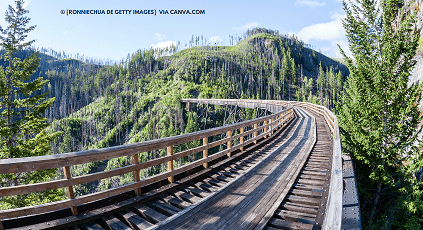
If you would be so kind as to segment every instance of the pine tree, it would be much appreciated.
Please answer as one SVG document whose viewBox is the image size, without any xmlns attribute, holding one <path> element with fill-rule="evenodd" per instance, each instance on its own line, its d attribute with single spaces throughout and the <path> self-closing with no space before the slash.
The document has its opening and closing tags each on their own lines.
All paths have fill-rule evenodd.
<svg viewBox="0 0 423 230">
<path fill-rule="evenodd" d="M 25 42 L 26 34 L 34 29 L 35 25 L 25 28 L 30 19 L 23 15 L 29 12 L 23 8 L 24 0 L 17 0 L 15 9 L 10 5 L 7 11 L 5 20 L 10 25 L 4 29 L 0 26 L 0 31 L 3 36 L 0 36 L 1 46 L 5 50 L 5 54 L 0 57 L 4 59 L 6 65 L 0 67 L 0 158 L 19 158 L 24 157 L 39 156 L 48 154 L 50 149 L 50 142 L 61 133 L 57 133 L 48 134 L 46 129 L 49 125 L 43 115 L 53 102 L 55 98 L 45 99 L 48 93 L 38 94 L 36 92 L 49 82 L 40 78 L 31 81 L 30 77 L 38 68 L 40 60 L 35 53 L 22 61 L 16 57 L 16 52 L 30 46 L 34 41 Z M 2 203 L 1 208 L 7 208 L 18 207 L 53 201 L 60 199 L 64 192 L 57 190 L 9 197 L 3 197 L 0 201 Z M 50 169 L 33 172 L 1 175 L 0 178 L 1 187 L 39 182 L 47 180 L 55 175 L 56 169 Z"/>
<path fill-rule="evenodd" d="M 190 133 L 195 132 L 200 130 L 199 125 L 197 120 L 198 118 L 197 114 L 194 112 L 188 112 L 187 117 L 188 117 L 187 122 L 186 128 L 185 129 L 185 133 Z M 186 144 L 187 145 L 187 149 L 191 149 L 199 146 L 200 145 L 200 141 L 198 140 L 194 141 L 193 141 Z"/>
<path fill-rule="evenodd" d="M 422 120 L 421 114 L 418 109 L 418 105 L 422 98 L 423 83 L 408 84 L 410 73 L 416 63 L 412 58 L 416 55 L 417 42 L 419 38 L 419 32 L 416 28 L 415 15 L 404 15 L 402 9 L 397 9 L 401 1 L 393 0 L 382 0 L 378 7 L 378 1 L 366 0 L 358 0 L 358 5 L 343 3 L 347 16 L 343 23 L 354 59 L 347 57 L 341 48 L 341 51 L 351 72 L 344 87 L 345 91 L 339 104 L 339 120 L 342 132 L 344 151 L 349 153 L 356 159 L 361 203 L 363 207 L 363 226 L 379 229 L 382 225 L 386 229 L 421 229 L 423 221 L 422 182 L 417 180 L 414 175 L 423 167 L 422 144 L 418 137 L 422 130 L 418 125 Z"/>
<path fill-rule="evenodd" d="M 321 65 L 321 62 L 319 65 L 319 71 L 317 83 L 318 87 L 317 91 L 319 92 L 319 97 L 320 105 L 324 104 L 323 103 L 323 93 L 324 77 L 324 73 L 323 69 Z"/>
</svg>

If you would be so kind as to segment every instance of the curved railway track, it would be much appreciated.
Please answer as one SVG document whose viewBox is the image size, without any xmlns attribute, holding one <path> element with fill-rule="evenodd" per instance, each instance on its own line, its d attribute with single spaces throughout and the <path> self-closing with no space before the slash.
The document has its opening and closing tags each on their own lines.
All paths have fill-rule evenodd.
<svg viewBox="0 0 423 230">
<path fill-rule="evenodd" d="M 4 229 L 79 229 L 83 230 L 104 229 L 110 230 L 115 229 L 322 229 L 328 209 L 327 205 L 331 194 L 332 166 L 334 143 L 331 133 L 334 129 L 333 124 L 329 124 L 327 115 L 320 113 L 314 108 L 301 108 L 297 107 L 293 116 L 283 112 L 269 118 L 247 123 L 222 130 L 224 131 L 238 129 L 242 133 L 232 137 L 232 131 L 228 132 L 224 140 L 211 143 L 213 147 L 227 140 L 239 140 L 237 147 L 232 149 L 232 142 L 227 142 L 228 150 L 221 152 L 219 156 L 200 161 L 181 174 L 165 174 L 159 178 L 169 175 L 175 175 L 168 178 L 169 182 L 159 181 L 141 188 L 143 193 L 137 193 L 136 186 L 128 192 L 110 196 L 104 199 L 78 206 L 79 214 L 69 215 L 71 209 L 61 210 L 19 218 L 13 218 L 2 221 Z M 204 144 L 199 150 L 209 148 L 207 138 L 203 138 Z M 172 148 L 169 156 L 169 147 L 167 159 L 172 159 Z M 279 112 L 280 107 L 271 107 Z M 201 134 L 206 137 L 212 134 Z"/>
</svg>

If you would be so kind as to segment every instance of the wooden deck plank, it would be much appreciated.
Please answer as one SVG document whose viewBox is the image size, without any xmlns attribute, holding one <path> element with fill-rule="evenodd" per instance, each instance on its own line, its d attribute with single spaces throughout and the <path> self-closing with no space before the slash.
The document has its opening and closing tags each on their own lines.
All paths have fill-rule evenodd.
<svg viewBox="0 0 423 230">
<path fill-rule="evenodd" d="M 146 220 L 134 213 L 128 210 L 124 210 L 120 212 L 120 214 L 134 229 L 140 229 L 140 230 L 149 228 L 150 227 L 154 225 L 152 224 Z"/>
<path fill-rule="evenodd" d="M 289 220 L 289 218 L 293 218 L 303 219 L 314 220 L 316 217 L 316 215 L 307 213 L 303 213 L 292 211 L 279 209 L 275 212 L 275 216 L 280 217 L 278 218 Z M 295 221 L 292 219 L 291 219 L 291 221 Z"/>
<path fill-rule="evenodd" d="M 202 190 L 204 190 L 210 192 L 215 192 L 219 190 L 219 189 L 211 185 L 205 183 L 201 181 L 199 182 L 197 182 L 193 183 L 194 186 Z"/>
<path fill-rule="evenodd" d="M 320 200 L 318 199 L 307 197 L 300 196 L 294 195 L 289 195 L 286 197 L 288 201 L 294 202 L 300 204 L 305 204 L 312 205 L 318 207 Z"/>
<path fill-rule="evenodd" d="M 160 200 L 155 200 L 147 203 L 148 206 L 159 212 L 165 214 L 163 215 L 171 216 L 177 213 L 182 210 L 166 203 Z"/>
<path fill-rule="evenodd" d="M 147 206 L 148 205 L 135 205 L 134 208 L 138 210 L 142 216 L 144 218 L 150 222 L 155 224 L 159 222 L 163 221 L 167 219 L 167 216 L 164 215 Z"/>
<path fill-rule="evenodd" d="M 300 196 L 307 197 L 317 198 L 322 196 L 322 192 L 316 192 L 304 190 L 298 189 L 294 189 L 290 191 L 290 193 L 296 195 Z"/>
<path fill-rule="evenodd" d="M 204 198 L 209 196 L 209 195 L 213 193 L 210 192 L 205 190 L 199 189 L 195 187 L 191 186 L 189 186 L 184 189 L 194 195 Z"/>
<path fill-rule="evenodd" d="M 213 186 L 219 187 L 223 187 L 228 183 L 224 182 L 210 178 L 207 178 L 203 180 L 204 182 Z"/>
<path fill-rule="evenodd" d="M 94 222 L 90 222 L 82 224 L 85 225 L 82 227 L 84 227 L 88 230 L 94 230 L 103 229 L 98 223 Z"/>
<path fill-rule="evenodd" d="M 301 174 L 300 173 L 299 178 L 303 179 L 320 180 L 325 180 L 325 175 L 315 175 L 305 174 Z"/>
<path fill-rule="evenodd" d="M 131 230 L 131 228 L 123 223 L 117 218 L 115 216 L 111 215 L 112 216 L 104 217 L 102 218 L 111 229 L 116 230 Z"/>
<path fill-rule="evenodd" d="M 180 209 L 184 209 L 189 207 L 193 204 L 187 202 L 174 197 L 170 195 L 166 195 L 168 196 L 161 196 L 160 198 L 167 203 Z"/>
<path fill-rule="evenodd" d="M 312 191 L 314 191 L 321 192 L 323 188 L 323 186 L 319 186 L 307 184 L 302 184 L 298 183 L 294 184 L 294 186 L 297 190 L 298 189 Z"/>
<path fill-rule="evenodd" d="M 234 178 L 238 176 L 240 174 L 233 173 L 226 171 L 223 170 L 219 171 L 220 173 L 227 177 L 231 177 Z"/>
<path fill-rule="evenodd" d="M 303 213 L 307 213 L 316 215 L 317 213 L 317 208 L 301 204 L 302 205 L 289 202 L 284 202 L 281 207 L 286 210 L 298 212 Z"/>
<path fill-rule="evenodd" d="M 297 179 L 297 182 L 300 184 L 306 184 L 310 185 L 323 186 L 324 182 L 322 181 L 315 180 L 305 179 Z"/>
<path fill-rule="evenodd" d="M 202 199 L 198 197 L 182 191 L 180 190 L 174 190 L 169 193 L 171 193 L 178 198 L 185 201 L 189 202 L 193 204 L 198 203 Z"/>
<path fill-rule="evenodd" d="M 301 229 L 301 230 L 305 229 L 309 229 L 311 230 L 313 226 L 312 224 L 306 224 L 300 223 L 277 219 L 272 219 L 269 223 L 269 225 L 275 227 L 283 229 Z"/>
<path fill-rule="evenodd" d="M 211 178 L 212 178 L 219 181 L 228 182 L 232 181 L 234 179 L 231 177 L 227 177 L 222 175 L 216 174 L 212 175 Z"/>
</svg>

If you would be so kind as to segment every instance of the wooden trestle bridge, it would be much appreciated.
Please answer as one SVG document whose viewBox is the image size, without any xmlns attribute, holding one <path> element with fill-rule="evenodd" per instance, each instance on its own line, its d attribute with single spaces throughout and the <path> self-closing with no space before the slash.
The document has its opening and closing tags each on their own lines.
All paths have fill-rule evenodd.
<svg viewBox="0 0 423 230">
<path fill-rule="evenodd" d="M 48 182 L 0 188 L 0 197 L 32 193 L 61 188 L 66 188 L 68 199 L 41 205 L 5 210 L 0 210 L 1 229 L 174 229 L 361 229 L 360 215 L 354 171 L 349 157 L 341 153 L 341 145 L 336 117 L 324 107 L 307 103 L 269 100 L 204 99 L 182 99 L 189 106 L 195 103 L 236 106 L 246 108 L 259 108 L 272 112 L 268 116 L 220 127 L 177 136 L 107 148 L 46 156 L 0 160 L 0 174 L 20 173 L 55 168 L 63 168 L 65 178 Z M 73 186 L 121 175 L 131 173 L 134 181 L 124 185 L 85 195 L 74 197 Z M 72 176 L 71 166 L 115 158 L 124 156 L 133 156 L 130 165 L 110 170 L 78 176 Z M 167 156 L 140 162 L 139 153 L 166 148 Z M 168 171 L 146 178 L 140 178 L 140 170 L 166 164 Z M 203 154 L 203 158 L 179 167 L 174 167 L 174 161 L 199 152 Z M 202 140 L 202 146 L 174 153 L 173 147 L 196 140 Z M 209 149 L 224 145 L 224 150 L 209 155 Z"/>
</svg>

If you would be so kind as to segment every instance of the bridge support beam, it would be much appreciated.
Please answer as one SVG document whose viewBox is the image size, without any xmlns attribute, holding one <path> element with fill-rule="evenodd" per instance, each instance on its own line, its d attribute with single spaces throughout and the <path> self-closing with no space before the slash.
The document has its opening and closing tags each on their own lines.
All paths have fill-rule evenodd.
<svg viewBox="0 0 423 230">
<path fill-rule="evenodd" d="M 67 186 L 67 190 L 68 198 L 70 199 L 74 199 L 74 195 L 73 188 L 72 186 Z M 71 179 L 70 167 L 69 166 L 65 166 L 64 169 L 65 178 L 67 179 Z M 73 215 L 78 215 L 78 211 L 76 206 L 73 205 L 70 207 Z"/>
<path fill-rule="evenodd" d="M 140 172 L 139 170 L 135 170 L 134 172 L 133 170 L 133 174 L 134 182 L 136 182 L 140 181 Z M 139 159 L 138 152 L 137 154 L 133 154 L 132 157 L 132 164 L 139 164 Z M 134 191 L 137 196 L 141 195 L 141 188 L 135 188 Z"/>
<path fill-rule="evenodd" d="M 171 160 L 167 162 L 167 171 L 172 171 L 173 169 L 173 160 Z M 169 146 L 168 148 L 167 146 L 167 156 L 169 156 L 173 155 L 173 146 Z M 170 176 L 169 178 L 168 176 L 168 180 L 170 183 L 174 183 L 174 176 Z"/>
<path fill-rule="evenodd" d="M 227 156 L 228 158 L 232 156 L 230 148 L 231 150 L 232 146 L 232 142 L 230 139 L 227 143 L 227 149 L 229 149 L 229 153 L 228 151 Z M 232 131 L 228 131 L 227 134 L 227 136 L 228 138 L 232 137 Z"/>
</svg>

